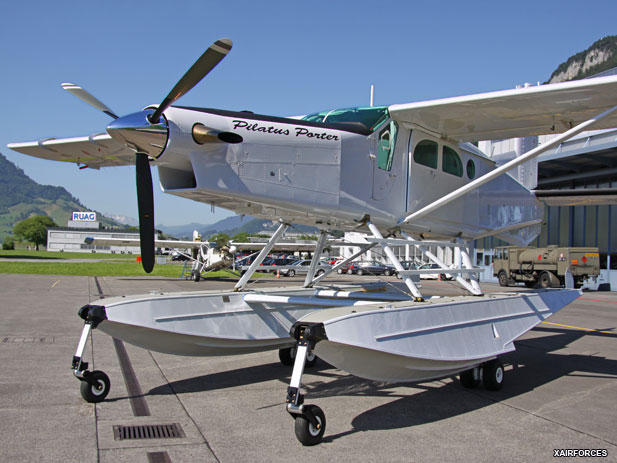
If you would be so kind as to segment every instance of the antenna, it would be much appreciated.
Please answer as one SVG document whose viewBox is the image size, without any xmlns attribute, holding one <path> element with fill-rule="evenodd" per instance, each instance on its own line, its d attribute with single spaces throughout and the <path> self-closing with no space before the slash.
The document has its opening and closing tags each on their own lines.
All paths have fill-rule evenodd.
<svg viewBox="0 0 617 463">
<path fill-rule="evenodd" d="M 374 86 L 375 85 L 371 84 L 370 93 L 370 106 L 373 107 L 374 105 Z"/>
</svg>

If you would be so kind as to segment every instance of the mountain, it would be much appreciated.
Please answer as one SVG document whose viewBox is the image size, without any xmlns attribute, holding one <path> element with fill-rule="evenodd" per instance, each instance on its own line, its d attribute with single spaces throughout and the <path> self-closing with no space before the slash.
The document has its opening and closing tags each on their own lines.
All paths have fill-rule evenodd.
<svg viewBox="0 0 617 463">
<path fill-rule="evenodd" d="M 120 224 L 129 226 L 134 227 L 138 227 L 139 223 L 137 219 L 132 217 L 121 215 L 117 215 L 109 213 L 104 213 L 104 216 L 109 218 L 119 223 Z"/>
<path fill-rule="evenodd" d="M 555 83 L 581 79 L 594 75 L 613 68 L 617 67 L 617 36 L 607 36 L 595 42 L 587 49 L 572 56 L 558 67 L 552 74 L 547 83 Z"/>
<path fill-rule="evenodd" d="M 222 220 L 198 230 L 203 237 L 210 236 L 219 233 L 224 233 L 229 234 L 235 230 L 245 227 L 248 224 L 256 220 L 262 220 L 249 216 L 237 215 L 235 216 L 228 217 Z M 256 233 L 251 231 L 248 233 Z"/>
<path fill-rule="evenodd" d="M 275 231 L 280 224 L 279 222 L 265 219 L 254 218 L 249 216 L 234 216 L 214 224 L 200 232 L 203 237 L 208 237 L 218 233 L 224 233 L 232 237 L 239 233 L 243 233 L 256 234 L 262 231 Z M 300 225 L 293 225 L 287 230 L 290 232 L 309 234 L 315 234 L 319 233 L 319 229 L 315 227 Z M 243 220 L 244 223 L 234 227 L 238 220 Z"/>
<path fill-rule="evenodd" d="M 0 153 L 0 241 L 8 235 L 12 235 L 13 226 L 18 222 L 34 215 L 46 215 L 53 219 L 58 226 L 66 226 L 73 211 L 91 211 L 63 187 L 39 184 L 29 177 L 19 168 Z M 98 220 L 105 227 L 122 227 L 122 225 L 97 213 Z"/>
<path fill-rule="evenodd" d="M 169 226 L 162 224 L 157 224 L 155 228 L 162 231 L 167 234 L 179 238 L 183 238 L 192 239 L 193 231 L 196 230 L 202 230 L 206 228 L 212 226 L 208 224 L 194 223 L 195 222 L 183 225 L 179 225 Z"/>
</svg>

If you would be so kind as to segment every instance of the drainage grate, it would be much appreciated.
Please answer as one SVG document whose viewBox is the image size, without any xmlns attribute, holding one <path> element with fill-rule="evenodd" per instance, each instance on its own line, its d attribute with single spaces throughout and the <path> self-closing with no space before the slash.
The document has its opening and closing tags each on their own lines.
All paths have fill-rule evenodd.
<svg viewBox="0 0 617 463">
<path fill-rule="evenodd" d="M 133 425 L 129 426 L 117 425 L 113 426 L 115 440 L 161 439 L 176 438 L 183 438 L 185 435 L 180 424 L 176 423 L 171 424 L 145 425 Z"/>
</svg>

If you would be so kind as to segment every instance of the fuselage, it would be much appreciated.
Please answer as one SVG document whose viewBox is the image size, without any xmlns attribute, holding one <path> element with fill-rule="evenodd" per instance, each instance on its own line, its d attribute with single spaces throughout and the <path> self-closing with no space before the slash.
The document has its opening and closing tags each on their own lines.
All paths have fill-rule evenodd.
<svg viewBox="0 0 617 463">
<path fill-rule="evenodd" d="M 407 127 L 391 119 L 386 107 L 346 109 L 309 115 L 301 119 L 263 116 L 250 113 L 197 108 L 171 107 L 164 112 L 169 134 L 162 152 L 154 152 L 153 165 L 158 166 L 161 186 L 165 192 L 221 207 L 243 214 L 310 225 L 325 229 L 353 229 L 366 217 L 383 230 L 396 228 L 402 218 L 493 169 L 495 164 L 472 145 L 455 143 L 437 138 L 417 127 Z M 402 230 L 428 237 L 446 239 L 458 236 L 468 240 L 493 234 L 518 244 L 528 242 L 537 234 L 542 217 L 542 208 L 532 193 L 506 174 L 415 222 L 402 225 Z"/>
</svg>

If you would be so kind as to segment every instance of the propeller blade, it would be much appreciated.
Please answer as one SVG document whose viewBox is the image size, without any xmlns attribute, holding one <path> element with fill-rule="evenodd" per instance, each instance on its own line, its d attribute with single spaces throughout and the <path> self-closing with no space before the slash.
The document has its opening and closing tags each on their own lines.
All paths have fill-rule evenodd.
<svg viewBox="0 0 617 463">
<path fill-rule="evenodd" d="M 61 85 L 63 89 L 71 93 L 83 101 L 113 118 L 118 120 L 118 116 L 109 108 L 103 103 L 87 91 L 81 87 L 75 84 L 71 83 L 62 83 Z"/>
<path fill-rule="evenodd" d="M 146 273 L 150 273 L 153 269 L 154 265 L 154 211 L 153 190 L 151 172 L 148 157 L 145 153 L 136 153 L 136 181 L 139 217 L 140 239 L 140 243 L 142 263 L 143 268 Z"/>
<path fill-rule="evenodd" d="M 232 40 L 224 38 L 218 40 L 211 45 L 185 74 L 162 102 L 156 110 L 149 118 L 150 122 L 157 123 L 160 119 L 161 114 L 173 103 L 188 92 L 208 74 L 228 53 L 232 49 Z"/>
</svg>

